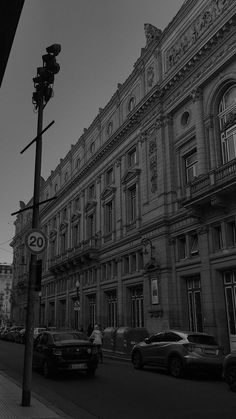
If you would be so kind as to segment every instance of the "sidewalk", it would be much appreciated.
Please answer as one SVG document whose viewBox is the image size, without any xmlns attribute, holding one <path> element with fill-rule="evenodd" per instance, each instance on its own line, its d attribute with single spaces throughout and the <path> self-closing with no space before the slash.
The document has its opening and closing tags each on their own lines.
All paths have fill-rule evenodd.
<svg viewBox="0 0 236 419">
<path fill-rule="evenodd" d="M 31 407 L 25 407 L 21 406 L 22 388 L 17 384 L 10 378 L 1 372 L 0 373 L 0 418 L 3 419 L 63 419 L 68 418 L 68 416 L 58 409 L 52 406 L 45 402 L 41 402 L 35 395 L 31 395 Z"/>
</svg>

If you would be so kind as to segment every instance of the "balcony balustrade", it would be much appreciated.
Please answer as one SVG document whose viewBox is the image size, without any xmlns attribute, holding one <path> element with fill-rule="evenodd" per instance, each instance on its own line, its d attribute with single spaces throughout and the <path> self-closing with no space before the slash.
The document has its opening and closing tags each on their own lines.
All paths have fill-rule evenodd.
<svg viewBox="0 0 236 419">
<path fill-rule="evenodd" d="M 90 260 L 97 260 L 98 256 L 98 252 L 100 248 L 100 239 L 95 236 L 87 240 L 81 242 L 76 246 L 70 248 L 65 252 L 52 258 L 49 263 L 49 270 L 54 271 L 68 269 L 75 265 L 84 265 Z"/>
<path fill-rule="evenodd" d="M 226 195 L 231 193 L 233 189 L 236 189 L 236 159 L 235 159 L 213 170 L 212 170 L 206 174 L 201 175 L 194 180 L 186 186 L 186 193 L 182 204 L 186 207 L 191 206 L 195 204 L 200 205 L 205 203 L 209 201 L 213 195 Z"/>
</svg>

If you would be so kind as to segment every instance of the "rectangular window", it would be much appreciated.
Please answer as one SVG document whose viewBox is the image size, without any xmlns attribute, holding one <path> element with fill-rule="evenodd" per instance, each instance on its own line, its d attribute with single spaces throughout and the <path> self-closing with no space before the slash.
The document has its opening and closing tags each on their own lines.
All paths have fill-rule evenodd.
<svg viewBox="0 0 236 419">
<path fill-rule="evenodd" d="M 79 224 L 75 224 L 73 227 L 73 235 L 72 233 L 73 247 L 79 246 L 78 245 L 80 240 L 79 233 Z"/>
<path fill-rule="evenodd" d="M 123 273 L 126 274 L 124 275 L 129 274 L 129 256 L 125 256 L 123 259 Z"/>
<path fill-rule="evenodd" d="M 235 126 L 232 130 L 232 128 L 227 130 L 225 134 L 224 132 L 221 136 L 222 151 L 223 159 L 223 164 L 224 164 L 232 160 L 236 157 L 236 137 Z"/>
<path fill-rule="evenodd" d="M 178 242 L 177 240 L 178 246 L 178 253 L 179 259 L 185 259 L 187 256 L 187 247 L 186 238 L 185 236 L 182 236 L 178 237 Z"/>
<path fill-rule="evenodd" d="M 199 254 L 199 250 L 198 237 L 197 233 L 190 235 L 190 254 L 191 256 L 195 256 Z"/>
<path fill-rule="evenodd" d="M 131 273 L 135 272 L 136 270 L 136 253 L 134 253 L 130 255 L 130 263 Z"/>
<path fill-rule="evenodd" d="M 96 198 L 95 197 L 95 184 L 92 184 L 89 188 L 89 194 L 88 192 L 89 198 L 90 199 Z"/>
<path fill-rule="evenodd" d="M 143 297 L 143 292 L 142 288 L 135 288 L 131 289 L 131 327 L 143 327 L 144 325 L 144 316 Z"/>
<path fill-rule="evenodd" d="M 143 259 L 143 251 L 139 251 L 138 254 L 138 269 L 139 271 L 143 269 L 144 264 Z"/>
<path fill-rule="evenodd" d="M 117 327 L 117 296 L 115 291 L 114 291 L 107 293 L 107 297 L 106 295 L 107 301 L 107 317 L 108 327 Z"/>
<path fill-rule="evenodd" d="M 187 291 L 188 301 L 189 323 L 190 331 L 201 332 L 203 331 L 203 317 L 202 313 L 201 294 L 201 288 L 200 279 L 201 278 L 197 277 L 195 278 L 191 278 L 187 279 Z"/>
<path fill-rule="evenodd" d="M 95 232 L 95 218 L 94 214 L 90 214 L 92 215 L 88 216 L 88 224 L 87 222 L 88 229 L 87 234 L 88 232 L 88 237 L 86 238 L 92 238 L 94 236 Z"/>
<path fill-rule="evenodd" d="M 64 253 L 66 251 L 67 247 L 67 233 L 66 230 L 63 234 L 62 232 L 61 239 L 61 252 Z"/>
<path fill-rule="evenodd" d="M 234 220 L 227 223 L 227 241 L 229 246 L 235 246 L 236 244 L 236 224 Z"/>
<path fill-rule="evenodd" d="M 222 229 L 221 225 L 219 225 L 214 227 L 214 235 L 213 233 L 214 239 L 214 244 L 215 250 L 218 250 L 223 249 L 223 244 Z"/>
<path fill-rule="evenodd" d="M 113 209 L 113 205 L 111 200 L 110 202 L 105 205 L 105 234 L 108 234 L 112 232 L 112 227 Z"/>
<path fill-rule="evenodd" d="M 54 239 L 51 243 L 51 258 L 53 259 L 56 255 L 56 239 Z"/>
<path fill-rule="evenodd" d="M 89 323 L 93 325 L 96 324 L 96 296 L 94 295 L 88 297 L 89 313 Z"/>
<path fill-rule="evenodd" d="M 113 181 L 113 168 L 110 168 L 106 173 L 106 178 L 105 176 L 106 181 L 106 185 L 110 185 Z"/>
<path fill-rule="evenodd" d="M 118 272 L 118 261 L 114 260 L 113 263 L 113 277 L 116 277 Z"/>
<path fill-rule="evenodd" d="M 80 199 L 81 198 L 77 197 L 74 202 L 74 210 L 77 211 L 80 209 Z"/>
<path fill-rule="evenodd" d="M 197 157 L 197 152 L 195 149 L 195 151 L 190 154 L 191 155 L 186 156 L 184 160 L 185 162 L 185 177 L 186 183 L 188 183 L 192 181 L 197 175 L 197 166 L 198 162 Z"/>
<path fill-rule="evenodd" d="M 128 167 L 132 167 L 136 164 L 137 160 L 137 153 L 136 148 L 133 148 L 128 154 Z"/>
<path fill-rule="evenodd" d="M 235 336 L 236 334 L 236 271 L 232 270 L 231 271 L 227 271 L 223 272 L 223 278 L 225 290 L 225 298 L 227 315 L 228 325 L 229 334 Z"/>
<path fill-rule="evenodd" d="M 136 186 L 135 184 L 132 188 L 128 189 L 128 222 L 134 222 L 136 219 Z"/>
</svg>

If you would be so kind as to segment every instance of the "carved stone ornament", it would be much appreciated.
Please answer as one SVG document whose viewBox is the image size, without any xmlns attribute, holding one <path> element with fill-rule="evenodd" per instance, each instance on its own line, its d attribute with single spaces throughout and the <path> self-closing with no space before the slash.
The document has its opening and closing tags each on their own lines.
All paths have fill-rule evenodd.
<svg viewBox="0 0 236 419">
<path fill-rule="evenodd" d="M 128 169 L 124 175 L 121 181 L 123 183 L 121 184 L 125 184 L 133 180 L 138 178 L 141 172 L 141 169 L 137 168 L 133 168 L 135 169 Z"/>
<path fill-rule="evenodd" d="M 101 199 L 104 200 L 109 197 L 114 197 L 115 191 L 116 191 L 116 187 L 114 186 L 108 185 L 103 191 L 101 195 Z"/>
<path fill-rule="evenodd" d="M 144 23 L 144 27 L 146 39 L 146 45 L 148 45 L 154 40 L 159 39 L 162 33 L 162 31 L 154 26 L 150 24 L 146 23 L 145 25 Z"/>
<path fill-rule="evenodd" d="M 154 67 L 152 64 L 149 68 L 148 66 L 147 73 L 147 82 L 149 88 L 150 86 L 150 89 L 153 85 L 154 81 Z"/>
<path fill-rule="evenodd" d="M 73 223 L 77 222 L 80 218 L 81 217 L 81 213 L 79 212 L 77 212 L 73 214 L 71 218 L 71 222 Z"/>
<path fill-rule="evenodd" d="M 68 225 L 66 222 L 62 222 L 60 225 L 59 229 L 60 231 L 61 232 L 65 231 L 67 229 Z"/>
<path fill-rule="evenodd" d="M 153 193 L 157 192 L 157 147 L 156 140 L 154 139 L 152 139 L 149 144 L 149 166 L 150 172 L 151 178 L 150 176 L 151 186 L 151 192 Z"/>
<path fill-rule="evenodd" d="M 166 55 L 166 71 L 170 70 L 183 56 L 201 37 L 205 32 L 207 30 L 212 27 L 214 23 L 218 20 L 235 1 L 236 0 L 212 0 L 206 7 L 197 17 L 195 20 L 181 36 L 177 40 L 173 46 L 167 50 Z"/>
<path fill-rule="evenodd" d="M 57 235 L 57 231 L 56 230 L 52 230 L 49 234 L 49 239 L 50 241 L 54 239 Z"/>
</svg>

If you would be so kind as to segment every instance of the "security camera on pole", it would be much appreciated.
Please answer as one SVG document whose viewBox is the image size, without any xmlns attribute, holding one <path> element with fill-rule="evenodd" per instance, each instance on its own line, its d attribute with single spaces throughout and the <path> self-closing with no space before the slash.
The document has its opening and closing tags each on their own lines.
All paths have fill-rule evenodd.
<svg viewBox="0 0 236 419">
<path fill-rule="evenodd" d="M 46 49 L 47 53 L 42 56 L 43 62 L 43 66 L 37 68 L 37 75 L 33 80 L 35 89 L 32 100 L 35 107 L 38 111 L 37 136 L 22 150 L 22 154 L 34 141 L 36 144 L 34 186 L 33 205 L 22 210 L 16 212 L 11 215 L 13 215 L 23 211 L 32 208 L 33 212 L 32 221 L 32 230 L 26 235 L 26 245 L 31 253 L 29 272 L 28 297 L 27 302 L 26 325 L 24 364 L 22 394 L 22 406 L 30 406 L 31 396 L 32 363 L 33 355 L 33 341 L 34 319 L 34 301 L 37 290 L 37 295 L 41 288 L 41 268 L 42 270 L 41 260 L 37 260 L 37 255 L 44 251 L 46 244 L 46 238 L 40 229 L 39 210 L 39 205 L 56 198 L 52 198 L 45 201 L 39 202 L 40 194 L 41 163 L 42 153 L 42 135 L 54 122 L 50 123 L 44 130 L 42 129 L 43 119 L 43 109 L 52 96 L 53 92 L 54 75 L 59 72 L 60 67 L 55 58 L 61 51 L 61 46 L 58 44 L 54 44 Z"/>
</svg>

